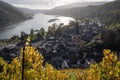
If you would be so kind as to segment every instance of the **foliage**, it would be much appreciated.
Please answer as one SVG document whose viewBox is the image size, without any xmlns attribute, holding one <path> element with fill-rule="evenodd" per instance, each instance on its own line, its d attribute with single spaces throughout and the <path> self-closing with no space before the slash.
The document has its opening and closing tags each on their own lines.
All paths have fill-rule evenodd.
<svg viewBox="0 0 120 80">
<path fill-rule="evenodd" d="M 25 73 L 24 78 L 26 80 L 67 80 L 69 79 L 69 75 L 62 73 L 59 71 L 53 68 L 50 64 L 46 63 L 45 67 L 41 64 L 43 63 L 43 59 L 42 55 L 37 52 L 34 48 L 30 46 L 26 46 L 25 49 L 24 54 L 25 52 L 25 61 L 24 66 L 25 64 L 25 68 L 24 71 L 25 69 L 24 75 Z M 3 67 L 1 72 L 0 75 L 0 80 L 21 80 L 21 67 L 22 57 L 23 49 L 21 49 L 21 53 L 20 56 L 14 59 L 13 60 L 10 64 L 6 63 L 1 57 L 0 60 L 0 66 L 2 66 Z"/>
<path fill-rule="evenodd" d="M 48 31 L 47 35 L 48 33 L 47 37 L 48 36 L 54 35 L 54 34 L 57 29 L 58 25 L 56 24 L 52 24 L 52 26 L 49 26 Z"/>
<path fill-rule="evenodd" d="M 120 80 L 120 61 L 118 61 L 117 55 L 109 50 L 103 50 L 104 56 L 103 60 L 99 63 L 98 64 L 96 63 L 91 64 L 90 69 L 83 70 L 81 69 L 71 69 L 61 70 L 57 70 L 50 64 L 46 63 L 44 67 L 43 64 L 43 56 L 41 54 L 40 55 L 36 49 L 30 46 L 26 46 L 25 49 L 24 53 L 25 57 L 25 61 L 24 66 L 25 64 L 24 79 L 27 80 L 71 80 L 90 80 Z M 21 49 L 21 55 L 20 53 L 19 57 L 14 58 L 13 61 L 9 64 L 1 58 L 0 59 L 0 69 L 1 67 L 0 74 L 0 80 L 21 80 L 21 71 L 22 57 L 23 49 Z"/>
<path fill-rule="evenodd" d="M 39 33 L 41 34 L 43 39 L 45 39 L 46 35 L 45 37 L 46 33 L 44 28 L 41 28 Z"/>
<path fill-rule="evenodd" d="M 34 31 L 34 29 L 31 29 L 30 33 L 31 41 L 35 39 L 36 37 Z"/>
<path fill-rule="evenodd" d="M 43 35 L 45 35 L 45 29 L 43 28 L 40 29 L 40 34 Z"/>
<path fill-rule="evenodd" d="M 120 29 L 120 23 L 115 23 L 111 25 L 107 28 L 110 30 L 115 30 Z"/>
<path fill-rule="evenodd" d="M 120 74 L 120 61 L 118 61 L 117 55 L 114 54 L 116 53 L 109 51 L 111 50 L 104 50 L 103 53 L 104 53 L 104 57 L 102 61 L 103 62 L 98 63 L 100 64 L 95 63 L 91 64 L 90 69 L 87 71 L 83 71 L 82 73 L 78 73 L 78 71 L 76 74 L 77 80 L 120 80 L 120 76 L 119 78 Z"/>
</svg>

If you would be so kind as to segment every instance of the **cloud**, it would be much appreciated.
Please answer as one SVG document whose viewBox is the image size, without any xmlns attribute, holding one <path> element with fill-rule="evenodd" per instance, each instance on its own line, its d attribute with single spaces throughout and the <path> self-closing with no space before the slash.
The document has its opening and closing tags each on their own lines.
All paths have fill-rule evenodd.
<svg viewBox="0 0 120 80">
<path fill-rule="evenodd" d="M 63 4 L 66 3 L 79 2 L 92 1 L 113 1 L 111 0 L 2 0 L 4 1 L 15 4 L 49 4 L 53 3 L 51 4 L 60 3 L 60 4 L 63 3 Z"/>
<path fill-rule="evenodd" d="M 47 0 L 3 0 L 6 2 L 14 4 L 48 4 L 51 3 Z M 51 1 L 52 1 L 53 0 L 51 0 Z"/>
<path fill-rule="evenodd" d="M 36 8 L 34 7 L 39 8 L 53 8 L 53 7 L 62 5 L 69 4 L 77 2 L 85 2 L 90 1 L 88 2 L 93 1 L 113 1 L 111 0 L 2 0 L 4 1 L 12 4 L 16 6 L 20 7 L 24 6 L 22 7 L 32 8 Z"/>
</svg>

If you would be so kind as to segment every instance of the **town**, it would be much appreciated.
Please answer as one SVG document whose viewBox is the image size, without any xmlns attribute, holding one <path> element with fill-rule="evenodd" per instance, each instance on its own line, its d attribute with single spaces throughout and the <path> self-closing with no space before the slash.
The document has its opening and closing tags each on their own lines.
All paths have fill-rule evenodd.
<svg viewBox="0 0 120 80">
<path fill-rule="evenodd" d="M 44 63 L 47 62 L 53 65 L 56 69 L 75 68 L 89 68 L 90 64 L 93 63 L 98 63 L 102 60 L 103 56 L 104 55 L 100 52 L 94 47 L 93 46 L 90 50 L 85 46 L 87 45 L 93 40 L 95 39 L 95 42 L 102 43 L 102 39 L 96 36 L 100 35 L 102 32 L 106 30 L 105 24 L 97 19 L 98 18 L 92 19 L 84 18 L 80 18 L 75 21 L 72 21 L 68 24 L 70 25 L 65 25 L 62 23 L 59 25 L 53 24 L 51 27 L 50 25 L 47 32 L 42 28 L 39 30 L 37 30 L 31 29 L 30 34 L 26 34 L 25 32 L 21 32 L 21 37 L 13 36 L 15 37 L 11 38 L 18 41 L 14 42 L 2 43 L 0 40 L 0 56 L 2 57 L 9 63 L 11 62 L 13 58 L 17 57 L 20 53 L 20 50 L 24 45 L 26 37 L 29 35 L 31 39 L 30 44 L 30 46 L 32 46 L 42 54 L 44 58 Z"/>
</svg>

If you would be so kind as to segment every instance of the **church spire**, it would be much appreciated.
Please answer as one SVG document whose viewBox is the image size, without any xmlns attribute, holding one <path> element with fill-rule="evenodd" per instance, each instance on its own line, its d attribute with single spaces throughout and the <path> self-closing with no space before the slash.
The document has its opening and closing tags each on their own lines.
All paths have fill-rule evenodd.
<svg viewBox="0 0 120 80">
<path fill-rule="evenodd" d="M 76 25 L 74 30 L 74 34 L 77 35 L 79 35 L 80 34 L 79 29 L 79 24 L 77 18 L 76 20 Z"/>
</svg>

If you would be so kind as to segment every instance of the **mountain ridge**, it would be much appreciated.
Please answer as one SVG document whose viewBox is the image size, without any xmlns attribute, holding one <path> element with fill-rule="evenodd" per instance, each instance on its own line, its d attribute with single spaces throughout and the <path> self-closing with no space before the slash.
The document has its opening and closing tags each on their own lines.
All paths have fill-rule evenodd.
<svg viewBox="0 0 120 80">
<path fill-rule="evenodd" d="M 64 5 L 58 6 L 51 9 L 45 10 L 36 9 L 32 9 L 21 7 L 17 7 L 20 9 L 24 11 L 25 12 L 32 14 L 40 13 L 40 12 L 44 13 L 48 12 L 52 10 L 59 10 L 68 9 L 76 7 L 85 7 L 91 5 L 97 5 L 95 6 L 100 5 L 107 3 L 108 2 L 78 2 L 80 3 L 75 3 Z"/>
<path fill-rule="evenodd" d="M 97 5 L 95 6 L 100 5 L 107 3 L 108 2 L 80 2 L 78 3 L 74 3 L 60 6 L 58 6 L 54 8 L 53 9 L 53 10 L 58 9 L 68 9 L 76 7 L 86 7 L 92 5 L 94 6 Z"/>
</svg>

